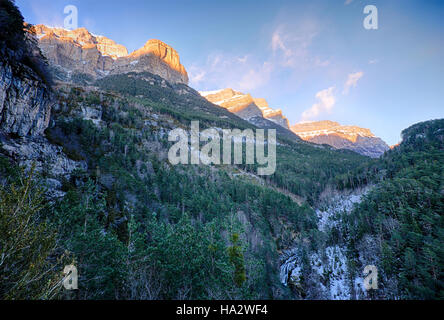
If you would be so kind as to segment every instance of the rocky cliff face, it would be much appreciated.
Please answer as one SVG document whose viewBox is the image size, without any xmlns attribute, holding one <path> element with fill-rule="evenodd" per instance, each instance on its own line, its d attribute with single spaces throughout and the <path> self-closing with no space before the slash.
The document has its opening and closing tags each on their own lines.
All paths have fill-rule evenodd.
<svg viewBox="0 0 444 320">
<path fill-rule="evenodd" d="M 56 95 L 50 87 L 51 82 L 46 71 L 46 64 L 37 45 L 37 41 L 31 33 L 26 33 L 22 41 L 15 43 L 0 40 L 0 156 L 5 156 L 14 162 L 27 168 L 35 166 L 36 171 L 41 172 L 45 171 L 46 177 L 45 182 L 47 189 L 48 198 L 60 197 L 64 194 L 60 189 L 62 185 L 60 181 L 69 178 L 72 171 L 76 169 L 86 169 L 86 163 L 69 159 L 63 152 L 62 147 L 51 144 L 45 137 L 44 132 L 49 126 L 52 108 L 56 108 L 58 104 Z"/>
<path fill-rule="evenodd" d="M 117 59 L 110 71 L 110 74 L 118 74 L 132 72 L 142 72 L 146 71 L 158 75 L 172 83 L 179 83 L 188 84 L 188 78 L 187 73 L 183 65 L 181 65 L 179 56 L 176 50 L 159 40 L 149 40 L 143 47 L 127 56 Z"/>
<path fill-rule="evenodd" d="M 254 101 L 256 105 L 260 108 L 262 112 L 264 117 L 284 127 L 285 128 L 289 129 L 290 127 L 288 119 L 282 114 L 282 110 L 280 109 L 273 109 L 269 107 L 268 103 L 265 99 L 261 98 L 255 98 Z"/>
<path fill-rule="evenodd" d="M 39 45 L 44 54 L 56 69 L 57 73 L 62 80 L 70 80 L 74 74 L 84 74 L 96 79 L 107 75 L 131 72 L 142 72 L 146 71 L 160 76 L 170 82 L 188 84 L 188 75 L 183 65 L 181 65 L 179 56 L 176 50 L 159 40 L 150 40 L 140 49 L 129 54 L 126 48 L 103 36 L 92 35 L 86 28 L 81 28 L 71 31 L 59 28 L 52 28 L 42 25 L 38 25 L 33 28 L 39 40 Z"/>
<path fill-rule="evenodd" d="M 275 110 L 269 107 L 266 100 L 262 98 L 253 98 L 250 94 L 246 94 L 234 90 L 230 88 L 222 89 L 223 90 L 202 92 L 199 93 L 209 101 L 226 109 L 244 119 L 249 120 L 258 117 L 263 117 L 289 130 L 289 126 L 287 118 L 282 115 L 282 111 L 279 109 Z"/>
<path fill-rule="evenodd" d="M 292 131 L 304 140 L 319 144 L 327 144 L 339 149 L 349 149 L 364 155 L 375 158 L 380 156 L 389 149 L 389 146 L 381 139 L 377 137 L 368 129 L 362 128 L 355 126 L 343 126 L 336 122 L 330 121 L 320 121 L 316 122 L 300 123 L 291 127 Z"/>
<path fill-rule="evenodd" d="M 36 136 L 40 134 L 47 128 L 50 117 L 50 111 L 53 101 L 49 86 L 43 82 L 40 75 L 32 68 L 33 64 L 38 57 L 20 57 L 21 53 L 10 49 L 5 44 L 0 42 L 0 131 L 4 134 L 11 134 L 22 137 L 25 136 Z"/>
</svg>

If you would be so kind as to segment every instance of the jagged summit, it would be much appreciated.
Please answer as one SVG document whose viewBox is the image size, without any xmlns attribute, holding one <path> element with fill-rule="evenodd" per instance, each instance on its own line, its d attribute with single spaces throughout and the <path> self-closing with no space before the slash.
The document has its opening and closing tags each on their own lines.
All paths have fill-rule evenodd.
<svg viewBox="0 0 444 320">
<path fill-rule="evenodd" d="M 179 54 L 175 49 L 166 44 L 160 40 L 156 39 L 151 39 L 146 42 L 144 46 L 130 54 L 131 57 L 139 57 L 145 55 L 152 54 L 158 57 L 168 64 L 171 68 L 179 72 L 184 75 L 188 74 L 187 73 L 184 67 L 180 62 Z"/>
<path fill-rule="evenodd" d="M 128 51 L 125 46 L 118 44 L 114 41 L 104 36 L 91 34 L 86 28 L 79 28 L 71 31 L 66 29 L 54 27 L 50 27 L 43 25 L 35 25 L 34 29 L 39 40 L 43 42 L 52 38 L 56 38 L 61 41 L 67 41 L 79 45 L 85 49 L 96 46 L 100 53 L 104 56 L 108 56 L 114 59 L 128 55 Z"/>
<path fill-rule="evenodd" d="M 172 47 L 157 39 L 148 40 L 142 48 L 129 53 L 126 47 L 104 36 L 91 34 L 86 28 L 80 28 L 73 30 L 69 30 L 41 25 L 35 25 L 34 30 L 40 46 L 44 54 L 53 65 L 57 66 L 58 73 L 62 79 L 69 80 L 73 74 L 86 74 L 96 79 L 111 74 L 147 71 L 160 76 L 171 82 L 188 84 L 188 76 L 184 66 L 180 62 L 179 54 Z"/>
<path fill-rule="evenodd" d="M 384 141 L 377 137 L 368 129 L 350 125 L 346 126 L 333 121 L 326 120 L 320 121 L 299 123 L 291 126 L 291 130 L 304 140 L 321 144 L 328 144 L 339 149 L 349 149 L 371 157 L 378 157 L 388 150 L 389 146 Z"/>
<path fill-rule="evenodd" d="M 243 118 L 247 120 L 256 117 L 262 117 L 272 121 L 281 126 L 287 129 L 289 129 L 288 119 L 283 115 L 281 109 L 273 109 L 269 107 L 268 103 L 265 99 L 252 97 L 251 94 L 245 94 L 227 87 L 226 89 L 211 91 L 202 91 L 199 93 L 209 101 L 215 104 L 225 108 Z"/>
<path fill-rule="evenodd" d="M 288 129 L 290 128 L 288 119 L 284 116 L 281 109 L 274 109 L 270 108 L 267 101 L 263 98 L 254 98 L 254 101 L 256 105 L 260 108 L 262 112 L 264 117 L 271 120 Z"/>
</svg>

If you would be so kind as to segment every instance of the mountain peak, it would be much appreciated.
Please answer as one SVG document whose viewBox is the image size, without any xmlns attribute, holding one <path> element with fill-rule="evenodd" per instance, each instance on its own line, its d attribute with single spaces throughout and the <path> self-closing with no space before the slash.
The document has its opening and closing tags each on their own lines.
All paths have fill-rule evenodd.
<svg viewBox="0 0 444 320">
<path fill-rule="evenodd" d="M 290 127 L 293 132 L 304 140 L 320 144 L 328 144 L 339 149 L 349 149 L 371 157 L 378 157 L 390 148 L 388 146 L 384 141 L 377 137 L 368 129 L 350 125 L 342 125 L 337 122 L 326 120 L 321 121 L 299 123 Z"/>
<path fill-rule="evenodd" d="M 281 126 L 287 129 L 289 129 L 288 119 L 283 115 L 281 109 L 274 109 L 270 108 L 267 101 L 263 98 L 254 98 L 248 93 L 246 94 L 229 88 L 223 89 L 212 91 L 202 91 L 199 93 L 209 101 L 215 104 L 225 108 L 243 118 L 247 120 L 254 117 L 262 117 L 272 121 Z"/>
<path fill-rule="evenodd" d="M 376 137 L 369 129 L 363 128 L 356 126 L 346 125 L 342 125 L 337 122 L 326 120 L 322 121 L 308 122 L 295 124 L 291 128 L 292 131 L 297 134 L 303 139 L 307 138 L 309 139 L 312 137 L 322 135 L 336 134 L 350 141 L 355 142 L 358 136 L 365 137 Z"/>
<path fill-rule="evenodd" d="M 184 67 L 180 62 L 179 54 L 176 50 L 162 41 L 157 39 L 151 39 L 146 42 L 144 46 L 130 54 L 131 57 L 138 57 L 143 55 L 147 55 L 151 54 L 156 56 L 161 59 L 166 63 L 174 70 L 184 75 L 188 75 L 187 74 Z"/>
<path fill-rule="evenodd" d="M 111 74 L 130 72 L 140 72 L 147 71 L 160 76 L 173 83 L 188 83 L 188 76 L 184 67 L 180 62 L 179 54 L 172 47 L 157 39 L 148 40 L 143 47 L 129 54 L 126 47 L 104 36 L 93 34 L 83 27 L 74 30 L 70 30 L 42 25 L 37 25 L 33 27 L 43 53 L 53 65 L 59 66 L 62 72 L 68 70 L 68 79 L 72 72 L 87 74 L 96 78 Z"/>
</svg>

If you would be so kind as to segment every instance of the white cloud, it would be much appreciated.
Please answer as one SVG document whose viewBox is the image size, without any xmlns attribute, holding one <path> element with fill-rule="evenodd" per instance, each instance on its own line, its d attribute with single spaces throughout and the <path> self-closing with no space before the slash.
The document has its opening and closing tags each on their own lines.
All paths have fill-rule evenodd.
<svg viewBox="0 0 444 320">
<path fill-rule="evenodd" d="M 291 29 L 288 27 L 280 26 L 276 28 L 271 37 L 271 46 L 274 59 L 281 65 L 285 67 L 296 68 L 304 68 L 312 66 L 325 66 L 325 64 L 319 64 L 320 58 L 311 54 L 309 48 L 318 33 L 318 28 L 316 24 L 310 21 L 307 21 Z"/>
<path fill-rule="evenodd" d="M 344 86 L 343 94 L 348 94 L 350 90 L 351 87 L 356 87 L 359 80 L 359 79 L 363 77 L 364 73 L 361 71 L 360 72 L 352 73 L 348 75 L 348 78 Z"/>
<path fill-rule="evenodd" d="M 272 36 L 271 43 L 273 52 L 280 50 L 283 52 L 285 57 L 290 57 L 293 55 L 293 51 L 291 49 L 287 48 L 281 35 L 280 30 L 275 30 L 275 31 Z"/>
<path fill-rule="evenodd" d="M 353 1 L 354 0 L 346 0 L 344 4 L 347 5 L 351 4 Z"/>
<path fill-rule="evenodd" d="M 243 63 L 247 62 L 248 58 L 248 56 L 246 55 L 243 57 L 241 57 L 237 58 L 238 61 L 242 63 Z"/>
<path fill-rule="evenodd" d="M 280 25 L 274 28 L 269 40 L 270 50 L 264 57 L 250 51 L 236 54 L 231 54 L 224 51 L 210 53 L 205 61 L 196 62 L 187 68 L 190 80 L 190 85 L 200 90 L 212 90 L 229 87 L 241 91 L 250 91 L 267 86 L 273 77 L 283 71 L 293 73 L 295 78 L 300 76 L 300 71 L 315 68 L 323 68 L 330 65 L 330 60 L 311 53 L 310 46 L 318 33 L 319 27 L 315 20 L 308 18 L 302 21 L 297 21 L 292 25 Z"/>
<path fill-rule="evenodd" d="M 267 61 L 265 62 L 258 61 L 254 56 L 248 55 L 234 55 L 222 53 L 213 53 L 208 56 L 206 61 L 202 64 L 194 64 L 188 68 L 190 82 L 190 86 L 203 90 L 211 90 L 225 88 L 231 88 L 242 91 L 250 91 L 264 86 L 268 83 L 274 68 L 272 63 Z"/>
<path fill-rule="evenodd" d="M 194 84 L 198 84 L 205 80 L 206 73 L 205 71 L 194 68 L 191 68 L 188 73 L 189 75 L 189 81 Z"/>
<path fill-rule="evenodd" d="M 334 95 L 334 91 L 335 87 L 331 87 L 320 91 L 316 94 L 317 103 L 313 104 L 311 108 L 304 111 L 301 117 L 303 122 L 314 118 L 323 113 L 330 113 L 336 103 L 336 99 Z"/>
<path fill-rule="evenodd" d="M 325 67 L 329 66 L 331 62 L 328 60 L 322 60 L 318 57 L 317 56 L 314 60 L 314 62 L 315 66 L 320 67 Z"/>
</svg>

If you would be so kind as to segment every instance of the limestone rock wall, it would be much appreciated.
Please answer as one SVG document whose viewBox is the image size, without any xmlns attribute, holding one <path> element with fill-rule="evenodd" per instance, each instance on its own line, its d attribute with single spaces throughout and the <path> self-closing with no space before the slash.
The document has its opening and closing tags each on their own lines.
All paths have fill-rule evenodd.
<svg viewBox="0 0 444 320">
<path fill-rule="evenodd" d="M 111 74 L 134 72 L 149 72 L 160 76 L 170 82 L 188 84 L 188 75 L 184 67 L 180 62 L 180 57 L 175 49 L 159 40 L 150 40 L 140 49 L 129 54 L 125 47 L 103 36 L 92 35 L 85 27 L 70 31 L 60 28 L 52 28 L 42 25 L 36 25 L 34 29 L 43 53 L 57 70 L 62 80 L 70 80 L 71 76 L 76 73 L 85 74 L 93 78 L 99 78 Z"/>
<path fill-rule="evenodd" d="M 14 134 L 20 136 L 36 136 L 40 134 L 48 127 L 50 116 L 50 112 L 53 101 L 50 88 L 46 85 L 35 71 L 28 66 L 18 61 L 15 53 L 0 43 L 0 132 L 7 134 Z"/>
</svg>

